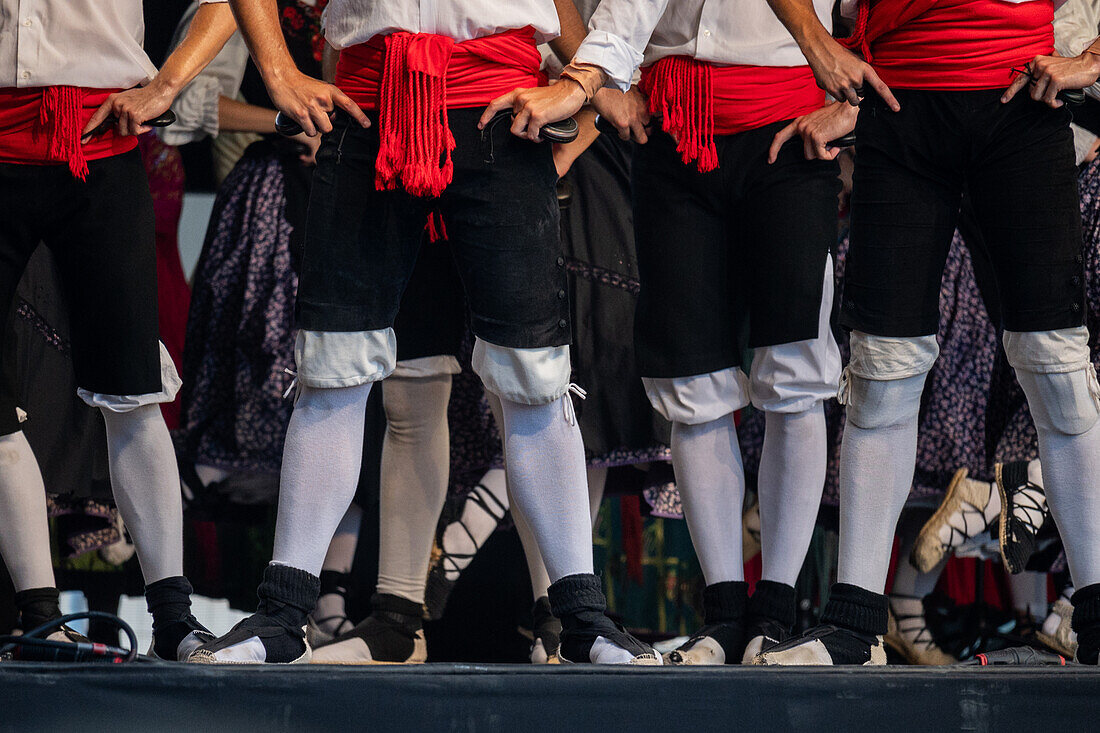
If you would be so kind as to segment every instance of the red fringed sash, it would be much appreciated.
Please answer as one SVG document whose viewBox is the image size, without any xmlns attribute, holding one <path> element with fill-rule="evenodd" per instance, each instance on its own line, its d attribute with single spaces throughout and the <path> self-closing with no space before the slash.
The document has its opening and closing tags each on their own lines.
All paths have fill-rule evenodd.
<svg viewBox="0 0 1100 733">
<path fill-rule="evenodd" d="M 83 127 L 101 105 L 117 89 L 90 89 L 67 86 L 42 87 L 0 89 L 0 162 L 41 165 L 66 163 L 74 177 L 84 181 L 88 173 L 88 161 L 125 153 L 138 145 L 134 136 L 120 137 L 113 128 L 81 145 L 80 137 Z"/>
<path fill-rule="evenodd" d="M 335 83 L 362 108 L 379 112 L 380 149 L 376 164 L 376 189 L 389 191 L 401 187 L 415 196 L 438 197 L 452 180 L 454 139 L 449 128 L 447 110 L 482 106 L 512 89 L 542 85 L 546 81 L 539 73 L 541 57 L 536 48 L 533 29 L 528 27 L 458 43 L 446 36 L 399 32 L 342 50 Z"/>
</svg>

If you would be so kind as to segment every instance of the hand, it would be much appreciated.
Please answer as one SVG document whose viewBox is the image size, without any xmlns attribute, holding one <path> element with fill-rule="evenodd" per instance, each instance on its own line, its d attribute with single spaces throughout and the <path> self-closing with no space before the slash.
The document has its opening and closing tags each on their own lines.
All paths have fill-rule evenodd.
<svg viewBox="0 0 1100 733">
<path fill-rule="evenodd" d="M 1030 95 L 1032 99 L 1043 102 L 1053 108 L 1060 108 L 1064 103 L 1056 97 L 1060 91 L 1067 89 L 1083 89 L 1095 83 L 1100 76 L 1100 58 L 1095 54 L 1086 52 L 1076 57 L 1070 58 L 1055 56 L 1036 56 L 1028 66 L 1030 74 L 1019 74 L 1001 98 L 1002 102 L 1007 103 L 1026 85 L 1031 84 Z"/>
<path fill-rule="evenodd" d="M 847 134 L 854 129 L 859 109 L 846 103 L 833 102 L 815 111 L 797 118 L 776 134 L 769 150 L 769 164 L 774 163 L 783 145 L 795 136 L 801 136 L 806 159 L 833 160 L 841 153 L 841 148 L 827 148 L 828 142 Z"/>
<path fill-rule="evenodd" d="M 602 88 L 593 99 L 593 105 L 602 117 L 616 127 L 621 139 L 625 141 L 633 140 L 641 145 L 648 142 L 647 128 L 651 118 L 647 99 L 635 86 L 625 93 L 609 88 Z"/>
<path fill-rule="evenodd" d="M 336 107 L 343 109 L 363 127 L 369 127 L 370 123 L 361 108 L 338 88 L 293 69 L 281 74 L 264 79 L 272 100 L 277 108 L 298 122 L 306 136 L 313 137 L 333 130 L 331 116 Z"/>
<path fill-rule="evenodd" d="M 822 34 L 814 41 L 808 44 L 804 50 L 819 86 L 839 101 L 844 101 L 853 106 L 858 106 L 860 98 L 863 94 L 865 87 L 871 86 L 894 112 L 900 111 L 900 105 L 886 84 L 882 82 L 873 68 L 853 53 L 842 46 L 822 29 Z"/>
<path fill-rule="evenodd" d="M 152 129 L 142 123 L 159 116 L 169 109 L 178 91 L 155 79 L 146 86 L 111 94 L 92 116 L 82 132 L 82 137 L 87 135 L 109 117 L 114 116 L 117 120 L 115 126 L 119 135 L 140 135 Z"/>
<path fill-rule="evenodd" d="M 303 133 L 294 136 L 292 139 L 305 146 L 307 150 L 299 155 L 299 159 L 304 166 L 311 166 L 316 165 L 316 155 L 321 143 L 322 139 L 321 135 L 308 136 Z"/>
<path fill-rule="evenodd" d="M 512 109 L 514 117 L 510 130 L 516 136 L 534 141 L 539 141 L 542 126 L 569 118 L 578 112 L 585 103 L 585 92 L 578 83 L 568 79 L 563 80 L 546 87 L 524 88 L 516 89 L 493 100 L 486 108 L 478 123 L 478 128 L 483 129 L 490 120 L 503 110 Z"/>
</svg>

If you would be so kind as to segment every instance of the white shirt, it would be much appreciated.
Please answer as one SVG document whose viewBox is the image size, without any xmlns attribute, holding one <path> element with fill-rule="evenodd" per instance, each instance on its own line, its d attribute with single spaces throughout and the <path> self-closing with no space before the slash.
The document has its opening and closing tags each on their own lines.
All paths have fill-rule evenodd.
<svg viewBox="0 0 1100 733">
<path fill-rule="evenodd" d="M 554 0 L 330 0 L 323 15 L 326 38 L 335 48 L 341 49 L 368 41 L 375 36 L 401 31 L 444 35 L 460 42 L 530 25 L 535 29 L 537 42 L 541 43 L 557 37 L 561 33 Z"/>
<path fill-rule="evenodd" d="M 765 0 L 602 0 L 589 22 L 590 32 L 575 56 L 574 61 L 600 66 L 621 89 L 627 89 L 634 71 L 641 64 L 649 65 L 666 56 L 683 55 L 721 65 L 799 66 L 807 63 L 796 42 L 774 14 Z M 814 0 L 815 10 L 825 27 L 831 29 L 832 0 Z"/>
<path fill-rule="evenodd" d="M 31 87 L 66 85 L 99 88 L 126 88 L 148 81 L 156 75 L 156 69 L 143 50 L 144 28 L 142 0 L 0 0 L 0 87 Z M 200 0 L 204 2 L 221 2 L 226 0 Z"/>
</svg>

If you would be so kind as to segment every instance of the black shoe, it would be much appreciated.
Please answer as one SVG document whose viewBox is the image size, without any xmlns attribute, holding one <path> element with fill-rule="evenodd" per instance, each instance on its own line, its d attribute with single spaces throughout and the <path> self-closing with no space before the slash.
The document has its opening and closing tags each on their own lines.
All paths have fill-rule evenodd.
<svg viewBox="0 0 1100 733">
<path fill-rule="evenodd" d="M 533 626 L 532 631 L 533 641 L 530 653 L 530 661 L 534 664 L 559 664 L 560 660 L 558 655 L 561 641 L 562 624 L 553 614 L 550 608 L 549 599 L 545 595 L 536 601 L 532 610 Z"/>
<path fill-rule="evenodd" d="M 427 659 L 426 642 L 421 625 L 421 605 L 410 600 L 393 595 L 378 593 L 372 599 L 373 612 L 369 617 L 349 631 L 339 635 L 332 641 L 314 650 L 312 661 L 318 664 L 407 664 L 424 663 Z"/>
<path fill-rule="evenodd" d="M 593 574 L 578 574 L 565 577 L 551 584 L 547 592 L 553 614 L 561 620 L 562 628 L 559 658 L 562 663 L 615 663 L 641 665 L 662 665 L 662 659 L 650 646 L 638 640 L 609 618 L 605 614 L 606 604 L 600 580 Z"/>
<path fill-rule="evenodd" d="M 833 625 L 820 625 L 809 630 L 803 634 L 785 641 L 758 655 L 752 660 L 752 664 L 793 666 L 812 665 L 858 665 L 869 666 L 886 664 L 886 654 L 881 636 L 863 634 Z"/>
<path fill-rule="evenodd" d="M 201 646 L 191 653 L 187 661 L 202 664 L 302 664 L 310 662 L 311 650 L 302 631 L 296 634 L 270 617 L 257 613 L 241 621 L 225 635 Z"/>
<path fill-rule="evenodd" d="M 187 661 L 208 664 L 292 664 L 309 663 L 312 650 L 304 635 L 308 615 L 313 609 L 319 595 L 320 579 L 305 570 L 273 563 L 264 569 L 263 579 L 257 590 L 259 601 L 257 612 L 239 623 L 224 636 L 199 647 L 188 657 Z"/>
<path fill-rule="evenodd" d="M 166 624 L 155 631 L 148 653 L 150 657 L 175 661 L 186 662 L 199 647 L 215 641 L 216 637 L 192 615 L 188 614 L 185 618 Z M 157 651 L 158 647 L 169 656 L 164 656 Z"/>
<path fill-rule="evenodd" d="M 1038 547 L 1037 537 L 1050 516 L 1043 488 L 1029 481 L 1027 460 L 995 465 L 996 484 L 1001 497 L 1002 508 L 999 521 L 999 531 L 1000 549 L 1005 568 L 1012 574 L 1018 574 L 1026 568 L 1027 563 Z"/>
<path fill-rule="evenodd" d="M 671 665 L 712 665 L 735 664 L 740 662 L 743 654 L 745 633 L 741 622 L 711 624 L 703 627 L 678 648 L 664 655 L 664 663 Z"/>
<path fill-rule="evenodd" d="M 763 617 L 757 617 L 749 622 L 744 635 L 746 642 L 741 660 L 742 664 L 750 664 L 755 657 L 774 648 L 791 637 L 789 627 L 774 619 Z"/>
</svg>

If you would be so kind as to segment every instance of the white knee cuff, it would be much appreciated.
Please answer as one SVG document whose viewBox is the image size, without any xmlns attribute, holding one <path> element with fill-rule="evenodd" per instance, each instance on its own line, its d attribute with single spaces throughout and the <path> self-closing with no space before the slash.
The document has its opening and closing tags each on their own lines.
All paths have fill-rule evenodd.
<svg viewBox="0 0 1100 733">
<path fill-rule="evenodd" d="M 871 380 L 897 380 L 927 373 L 932 367 L 939 354 L 939 348 L 935 335 L 916 337 L 889 337 L 875 336 L 854 330 L 850 336 L 851 356 L 848 369 L 852 375 Z"/>
<path fill-rule="evenodd" d="M 165 346 L 161 342 L 159 346 L 162 389 L 158 392 L 139 395 L 110 395 L 92 392 L 81 388 L 77 390 L 79 397 L 90 406 L 117 413 L 127 413 L 145 405 L 167 403 L 173 402 L 183 383 Z"/>
<path fill-rule="evenodd" d="M 935 335 L 916 337 L 884 337 L 853 331 L 850 338 L 851 358 L 841 377 L 838 398 L 841 403 L 847 405 L 846 416 L 848 421 L 859 428 L 874 429 L 903 423 L 919 415 L 920 402 L 926 378 L 940 351 Z"/>
<path fill-rule="evenodd" d="M 354 332 L 325 332 L 300 330 L 295 345 L 295 358 L 297 369 L 297 378 L 302 385 L 315 388 L 332 388 L 356 386 L 382 380 L 394 371 L 396 364 L 396 340 L 394 332 L 391 328 L 381 330 Z"/>
<path fill-rule="evenodd" d="M 749 405 L 749 380 L 740 368 L 732 367 L 716 372 L 688 377 L 666 378 L 641 378 L 650 402 L 656 411 L 669 421 L 689 425 L 705 424 Z"/>
<path fill-rule="evenodd" d="M 551 403 L 561 398 L 569 388 L 571 371 L 569 348 L 567 345 L 541 348 L 519 348 L 503 347 L 476 338 L 472 356 L 472 367 L 482 380 L 486 390 L 504 400 L 527 405 L 541 405 Z"/>
<path fill-rule="evenodd" d="M 768 412 L 792 414 L 807 411 L 815 405 L 837 395 L 841 370 L 841 357 L 831 331 L 826 330 L 825 335 L 816 339 L 756 349 L 750 374 L 749 385 L 752 404 L 758 409 Z"/>
<path fill-rule="evenodd" d="M 1100 385 L 1089 357 L 1088 330 L 1084 327 L 1044 332 L 1004 332 L 1004 344 L 1007 357 L 1028 400 L 1030 411 L 1037 427 L 1071 435 L 1084 433 L 1094 426 L 1100 418 Z"/>
</svg>

